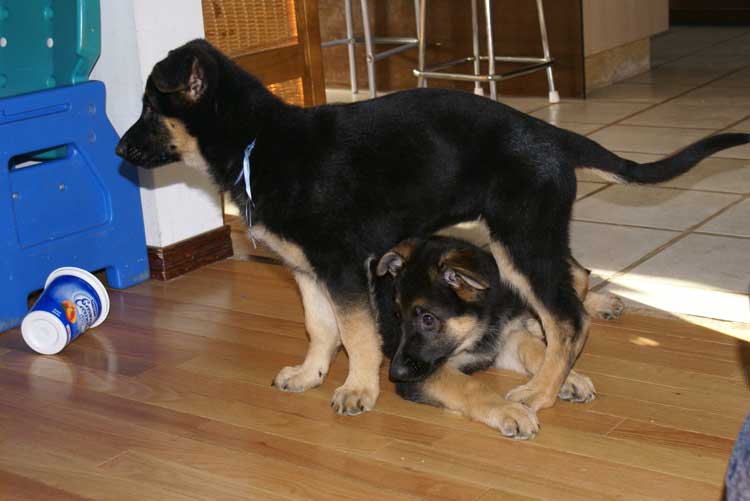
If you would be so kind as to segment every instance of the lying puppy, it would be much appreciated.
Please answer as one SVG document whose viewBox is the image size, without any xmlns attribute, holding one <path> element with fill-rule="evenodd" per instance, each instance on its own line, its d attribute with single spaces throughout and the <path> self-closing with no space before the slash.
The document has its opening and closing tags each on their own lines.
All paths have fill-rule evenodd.
<svg viewBox="0 0 750 501">
<path fill-rule="evenodd" d="M 497 429 L 507 436 L 519 439 L 533 438 L 539 428 L 537 417 L 533 410 L 521 404 L 506 400 L 482 383 L 466 375 L 492 367 L 533 375 L 540 369 L 546 347 L 541 329 L 518 294 L 500 280 L 496 264 L 491 254 L 465 241 L 436 235 L 427 239 L 411 239 L 401 243 L 378 259 L 372 259 L 368 264 L 371 283 L 371 299 L 378 314 L 378 323 L 383 341 L 383 352 L 391 360 L 389 374 L 399 394 L 406 399 L 444 407 Z M 559 392 L 559 398 L 576 402 L 591 402 L 596 395 L 593 383 L 588 377 L 571 370 Z M 584 297 L 588 287 L 588 272 L 575 263 L 579 278 L 577 292 Z"/>
<path fill-rule="evenodd" d="M 592 168 L 622 182 L 654 183 L 674 178 L 716 151 L 749 142 L 750 134 L 716 134 L 660 161 L 641 165 L 621 158 L 588 139 L 519 112 L 500 103 L 466 93 L 437 89 L 416 89 L 354 104 L 301 108 L 283 103 L 258 81 L 204 40 L 196 40 L 176 49 L 155 66 L 146 83 L 141 116 L 118 143 L 117 154 L 134 164 L 150 168 L 178 161 L 208 170 L 220 190 L 228 192 L 243 211 L 252 235 L 277 252 L 292 269 L 300 287 L 311 345 L 302 365 L 284 368 L 274 380 L 279 389 L 298 392 L 321 384 L 342 341 L 350 359 L 349 375 L 333 396 L 332 406 L 341 414 L 356 414 L 373 408 L 379 393 L 380 340 L 368 297 L 368 281 L 363 264 L 370 255 L 381 255 L 406 237 L 430 235 L 441 228 L 481 218 L 491 230 L 490 250 L 505 282 L 514 287 L 540 320 L 548 343 L 542 363 L 532 379 L 512 392 L 511 398 L 537 409 L 552 405 L 584 343 L 589 319 L 572 287 L 568 228 L 576 192 L 576 168 Z"/>
</svg>

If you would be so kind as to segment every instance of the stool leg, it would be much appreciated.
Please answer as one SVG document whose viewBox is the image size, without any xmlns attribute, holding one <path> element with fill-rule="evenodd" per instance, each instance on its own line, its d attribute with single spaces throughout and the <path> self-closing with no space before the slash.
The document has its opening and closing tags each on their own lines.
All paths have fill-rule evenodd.
<svg viewBox="0 0 750 501">
<path fill-rule="evenodd" d="M 494 46 L 491 9 L 491 0 L 485 0 L 485 9 L 487 33 L 488 54 L 489 70 L 489 75 L 495 75 L 495 61 Z M 490 80 L 490 98 L 497 101 L 497 96 L 496 81 Z"/>
<path fill-rule="evenodd" d="M 480 66 L 479 30 L 477 0 L 471 0 L 472 24 L 472 32 L 473 54 L 474 59 L 473 63 L 475 76 L 479 76 L 481 67 Z M 476 80 L 474 88 L 474 94 L 484 96 L 484 90 L 480 82 Z"/>
<path fill-rule="evenodd" d="M 425 63 L 426 39 L 426 0 L 420 0 L 419 9 L 418 34 L 419 41 L 418 42 L 418 69 L 420 72 L 424 71 Z M 418 76 L 418 87 L 422 88 L 427 87 L 426 79 L 422 76 Z"/>
<path fill-rule="evenodd" d="M 541 33 L 544 58 L 548 60 L 550 59 L 550 53 L 543 6 L 543 0 L 537 0 L 537 8 L 539 20 L 540 32 Z M 560 100 L 559 95 L 555 88 L 552 69 L 551 66 L 546 68 L 549 90 L 549 99 L 550 103 L 558 103 Z"/>
<path fill-rule="evenodd" d="M 376 97 L 375 72 L 375 59 L 374 54 L 370 20 L 368 6 L 368 0 L 361 0 L 364 33 L 366 53 L 366 60 L 368 76 L 369 90 L 369 94 L 371 98 Z"/>
<path fill-rule="evenodd" d="M 344 0 L 345 12 L 345 18 L 347 39 L 347 43 L 349 66 L 351 89 L 352 94 L 357 94 L 358 92 L 357 75 L 355 53 L 355 39 L 353 23 L 351 0 Z"/>
</svg>

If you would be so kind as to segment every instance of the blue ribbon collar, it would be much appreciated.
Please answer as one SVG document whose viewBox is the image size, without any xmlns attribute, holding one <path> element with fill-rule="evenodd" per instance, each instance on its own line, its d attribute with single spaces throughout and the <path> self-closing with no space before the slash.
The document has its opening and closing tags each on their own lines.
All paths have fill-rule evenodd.
<svg viewBox="0 0 750 501">
<path fill-rule="evenodd" d="M 249 144 L 248 144 L 244 151 L 243 160 L 243 166 L 234 184 L 237 185 L 244 176 L 245 191 L 248 199 L 245 206 L 245 215 L 248 226 L 250 229 L 252 226 L 252 210 L 255 206 L 252 194 L 250 181 L 251 173 L 250 157 L 255 146 L 256 141 L 255 139 Z M 255 248 L 255 242 L 251 235 L 251 236 Z"/>
</svg>

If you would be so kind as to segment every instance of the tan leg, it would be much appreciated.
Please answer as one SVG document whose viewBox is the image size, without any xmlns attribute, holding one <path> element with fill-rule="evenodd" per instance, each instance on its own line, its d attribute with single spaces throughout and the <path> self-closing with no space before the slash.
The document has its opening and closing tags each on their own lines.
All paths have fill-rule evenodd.
<svg viewBox="0 0 750 501">
<path fill-rule="evenodd" d="M 443 366 L 426 380 L 423 384 L 422 389 L 423 396 L 427 401 L 460 413 L 469 418 L 486 424 L 500 431 L 503 435 L 517 439 L 526 439 L 533 438 L 539 430 L 539 424 L 535 411 L 520 403 L 507 401 L 497 394 L 493 389 L 476 379 L 448 366 Z"/>
<path fill-rule="evenodd" d="M 542 339 L 531 333 L 521 329 L 503 334 L 504 343 L 495 363 L 495 367 L 512 371 L 527 375 L 535 375 L 543 364 L 546 347 Z M 558 397 L 563 400 L 586 403 L 593 401 L 596 397 L 596 391 L 592 381 L 589 377 L 571 370 L 559 391 Z"/>
<path fill-rule="evenodd" d="M 489 246 L 500 271 L 501 276 L 515 288 L 537 314 L 541 322 L 547 342 L 542 363 L 529 382 L 513 389 L 507 394 L 506 398 L 523 403 L 536 410 L 552 406 L 570 370 L 575 355 L 580 352 L 588 329 L 588 320 L 585 314 L 582 320 L 581 335 L 577 338 L 575 329 L 571 322 L 556 318 L 544 305 L 534 292 L 527 278 L 515 266 L 506 248 L 498 242 L 494 241 Z"/>
<path fill-rule="evenodd" d="M 345 383 L 334 392 L 331 404 L 338 414 L 354 415 L 371 410 L 374 406 L 379 394 L 379 371 L 383 356 L 381 346 L 381 340 L 377 330 L 375 319 L 368 300 L 353 306 L 336 308 L 336 314 L 341 334 L 341 338 L 349 358 L 349 372 Z"/>
<path fill-rule="evenodd" d="M 320 385 L 328 371 L 330 363 L 340 344 L 340 337 L 337 322 L 329 296 L 324 286 L 308 273 L 296 272 L 295 277 L 301 293 L 304 308 L 306 329 L 310 338 L 310 343 L 306 357 L 302 365 L 283 368 L 274 379 L 274 386 L 284 391 L 301 392 Z"/>
<path fill-rule="evenodd" d="M 584 267 L 572 257 L 570 257 L 571 271 L 573 278 L 573 282 L 576 292 L 583 303 L 589 315 L 605 320 L 615 320 L 619 319 L 624 309 L 624 304 L 620 298 L 611 294 L 588 291 L 589 283 L 590 271 Z"/>
</svg>

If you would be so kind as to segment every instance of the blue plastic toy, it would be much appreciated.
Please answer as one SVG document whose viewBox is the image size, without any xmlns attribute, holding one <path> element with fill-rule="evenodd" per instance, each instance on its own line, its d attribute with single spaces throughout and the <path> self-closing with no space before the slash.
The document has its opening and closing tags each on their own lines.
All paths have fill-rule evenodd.
<svg viewBox="0 0 750 501">
<path fill-rule="evenodd" d="M 85 82 L 100 54 L 100 0 L 0 0 L 0 98 L 55 87 Z"/>
<path fill-rule="evenodd" d="M 110 287 L 125 288 L 148 278 L 149 274 L 137 174 L 134 167 L 121 161 L 113 152 L 118 138 L 107 117 L 105 110 L 105 88 L 101 82 L 91 82 L 0 99 L 0 331 L 19 325 L 28 310 L 27 299 L 29 294 L 43 287 L 48 274 L 60 266 L 74 266 L 91 271 L 105 269 Z M 51 150 L 64 151 L 64 157 L 40 160 L 40 154 Z"/>
</svg>

